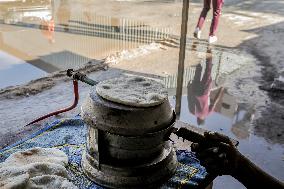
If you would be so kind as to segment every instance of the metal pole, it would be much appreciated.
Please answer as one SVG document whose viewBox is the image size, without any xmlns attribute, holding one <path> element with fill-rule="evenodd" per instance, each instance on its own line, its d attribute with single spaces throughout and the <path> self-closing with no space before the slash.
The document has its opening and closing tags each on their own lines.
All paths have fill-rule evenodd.
<svg viewBox="0 0 284 189">
<path fill-rule="evenodd" d="M 175 110 L 178 117 L 180 115 L 182 94 L 183 82 L 184 64 L 185 56 L 186 40 L 187 30 L 188 16 L 189 4 L 189 0 L 183 0 L 182 17 L 181 32 L 180 45 L 179 56 L 178 73 L 177 80 L 176 99 L 176 103 Z"/>
</svg>

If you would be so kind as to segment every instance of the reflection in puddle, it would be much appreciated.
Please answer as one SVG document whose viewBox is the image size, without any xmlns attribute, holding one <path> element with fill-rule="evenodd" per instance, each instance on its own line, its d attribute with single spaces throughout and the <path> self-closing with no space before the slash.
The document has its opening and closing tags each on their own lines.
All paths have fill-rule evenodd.
<svg viewBox="0 0 284 189">
<path fill-rule="evenodd" d="M 25 61 L 36 67 L 34 71 L 38 68 L 48 73 L 60 70 L 64 70 L 70 68 L 76 69 L 83 66 L 92 59 L 100 60 L 113 53 L 135 48 L 142 45 L 150 43 L 154 41 L 169 38 L 170 28 L 154 28 L 147 25 L 143 22 L 125 18 L 121 18 L 99 15 L 91 9 L 86 8 L 82 11 L 78 11 L 75 4 L 68 0 L 52 1 L 48 0 L 38 1 L 27 0 L 25 1 L 0 2 L 0 50 Z M 82 6 L 86 5 L 82 2 Z M 14 75 L 17 76 L 15 71 Z"/>
<path fill-rule="evenodd" d="M 218 102 L 220 102 L 220 98 L 224 93 L 224 88 L 222 87 L 219 88 L 218 85 L 217 93 L 216 97 L 212 100 L 211 101 L 210 94 L 212 90 L 212 79 L 211 75 L 212 67 L 212 55 L 211 50 L 207 55 L 205 67 L 203 74 L 201 78 L 202 68 L 202 67 L 199 63 L 196 67 L 194 77 L 191 83 L 188 83 L 188 103 L 190 112 L 197 117 L 197 121 L 198 125 L 204 124 L 205 119 L 208 115 L 214 111 Z"/>
<path fill-rule="evenodd" d="M 206 126 L 208 122 L 212 122 L 207 120 L 216 117 L 223 117 L 231 120 L 231 123 L 241 129 L 243 123 L 250 122 L 254 112 L 253 108 L 248 108 L 243 105 L 237 103 L 236 98 L 229 94 L 226 88 L 223 87 L 226 77 L 220 68 L 224 62 L 220 61 L 221 57 L 217 53 L 213 53 L 211 47 L 207 45 L 207 48 L 204 59 L 200 59 L 200 63 L 186 68 L 184 73 L 183 92 L 187 94 L 182 96 L 182 103 L 180 116 L 178 115 L 181 120 L 190 120 L 191 124 L 199 126 Z M 165 77 L 164 82 L 170 93 L 174 94 L 174 90 L 176 86 L 176 79 L 173 79 L 176 75 Z M 249 130 L 246 128 L 243 133 L 237 129 L 232 129 L 232 133 L 235 133 L 235 137 L 239 139 L 246 138 L 249 136 Z M 170 102 L 175 103 L 173 98 Z M 214 58 L 214 65 L 213 62 L 213 56 Z M 193 45 L 197 45 L 195 42 Z M 180 112 L 177 109 L 176 112 Z"/>
<path fill-rule="evenodd" d="M 268 143 L 262 136 L 258 136 L 253 132 L 252 122 L 255 111 L 253 105 L 238 103 L 237 98 L 231 95 L 223 85 L 226 79 L 229 79 L 220 67 L 220 63 L 224 64 L 229 62 L 222 62 L 218 53 L 212 53 L 217 49 L 211 49 L 208 45 L 206 54 L 202 60 L 201 58 L 199 64 L 185 68 L 183 88 L 183 93 L 181 99 L 181 105 L 180 114 L 177 116 L 179 120 L 211 131 L 215 131 L 223 133 L 231 137 L 236 139 L 240 142 L 239 149 L 242 153 L 250 158 L 254 162 L 268 172 L 279 178 L 283 178 L 283 159 L 284 149 L 282 145 Z M 170 101 L 173 107 L 175 107 L 176 100 L 175 93 L 175 84 L 177 75 L 165 77 L 164 82 L 168 89 L 171 96 Z M 196 52 L 196 57 L 198 53 Z"/>
</svg>

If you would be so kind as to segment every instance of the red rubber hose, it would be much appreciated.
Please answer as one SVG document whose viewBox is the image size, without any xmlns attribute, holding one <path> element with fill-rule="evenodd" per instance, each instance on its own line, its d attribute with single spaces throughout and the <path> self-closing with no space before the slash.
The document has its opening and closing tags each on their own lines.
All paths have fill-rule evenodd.
<svg viewBox="0 0 284 189">
<path fill-rule="evenodd" d="M 78 85 L 78 81 L 77 80 L 73 80 L 74 94 L 74 101 L 72 105 L 70 107 L 63 109 L 53 112 L 50 113 L 39 118 L 38 118 L 31 122 L 26 125 L 27 126 L 43 120 L 49 117 L 72 110 L 73 109 L 77 106 L 79 99 Z"/>
</svg>

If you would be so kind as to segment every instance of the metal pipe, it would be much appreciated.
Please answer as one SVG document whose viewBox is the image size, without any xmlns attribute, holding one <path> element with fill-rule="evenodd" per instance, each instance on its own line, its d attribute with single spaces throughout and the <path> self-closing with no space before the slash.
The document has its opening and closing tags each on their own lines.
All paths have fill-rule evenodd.
<svg viewBox="0 0 284 189">
<path fill-rule="evenodd" d="M 187 30 L 188 16 L 189 4 L 189 0 L 183 0 L 182 17 L 181 32 L 180 45 L 179 56 L 178 73 L 177 82 L 176 97 L 176 101 L 175 110 L 178 117 L 180 115 L 181 103 L 182 94 L 183 84 L 184 63 L 185 58 L 186 40 Z"/>
<path fill-rule="evenodd" d="M 98 84 L 98 82 L 91 79 L 86 76 L 86 75 L 79 72 L 76 72 L 72 69 L 68 69 L 67 72 L 67 76 L 71 77 L 75 80 L 78 80 L 83 82 L 89 85 L 93 86 Z"/>
</svg>

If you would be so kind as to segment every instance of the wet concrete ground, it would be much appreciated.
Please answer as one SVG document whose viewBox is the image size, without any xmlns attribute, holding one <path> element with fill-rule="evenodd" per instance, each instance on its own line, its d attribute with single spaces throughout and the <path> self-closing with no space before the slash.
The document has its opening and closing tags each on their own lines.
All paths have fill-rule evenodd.
<svg viewBox="0 0 284 189">
<path fill-rule="evenodd" d="M 110 67 L 107 71 L 99 71 L 89 74 L 93 79 L 102 80 L 124 74 L 137 74 L 161 80 L 168 89 L 171 101 L 174 108 L 177 71 L 181 2 L 177 1 L 126 2 L 122 1 L 80 1 L 63 0 L 59 1 L 32 1 L 0 2 L 0 49 L 1 53 L 0 76 L 0 88 L 25 83 L 32 79 L 36 79 L 59 70 L 82 67 L 90 60 L 101 60 Z M 202 41 L 192 40 L 191 35 L 200 10 L 200 4 L 192 3 L 190 7 L 189 27 L 187 44 L 181 113 L 180 120 L 205 129 L 221 132 L 240 141 L 239 150 L 266 171 L 279 179 L 284 180 L 283 170 L 284 166 L 283 159 L 284 155 L 283 138 L 283 120 L 280 115 L 284 107 L 275 105 L 279 100 L 258 89 L 258 85 L 263 82 L 268 82 L 277 75 L 277 70 L 284 68 L 281 60 L 283 55 L 276 49 L 281 47 L 281 43 L 269 35 L 268 29 L 272 30 L 273 34 L 281 37 L 282 33 L 278 26 L 283 16 L 265 9 L 261 2 L 255 7 L 252 1 L 243 3 L 239 1 L 228 1 L 221 20 L 219 33 L 219 41 L 216 45 L 209 47 L 205 40 L 210 19 L 207 19 Z M 70 104 L 72 100 L 72 91 L 71 82 L 62 82 L 66 78 L 59 79 L 54 82 L 52 76 L 42 80 L 38 80 L 36 85 L 47 85 L 47 80 L 53 84 L 45 90 L 40 89 L 34 93 L 29 85 L 20 87 L 0 90 L 1 140 L 1 146 L 5 145 L 4 141 L 22 131 L 22 126 L 36 117 Z M 244 188 L 230 177 L 221 177 L 216 180 L 213 188 Z M 269 110 L 276 111 L 272 126 L 268 120 L 264 125 L 263 113 L 267 113 L 265 119 L 269 120 Z M 201 102 L 196 100 L 203 90 L 203 110 L 193 111 Z M 90 87 L 83 84 L 80 87 L 81 100 L 85 97 Z M 273 54 L 275 49 L 270 49 L 269 42 L 261 39 L 267 36 L 274 41 L 277 56 Z M 61 116 L 72 116 L 79 112 L 79 108 Z M 214 108 L 209 108 L 213 103 L 217 102 Z M 197 120 L 197 116 L 202 117 L 204 121 Z M 248 30 L 256 27 L 265 29 Z M 219 91 L 221 97 L 215 99 Z M 265 71 L 268 64 L 270 72 Z M 275 6 L 281 6 L 274 1 Z M 31 127 L 24 130 L 33 130 Z"/>
</svg>

